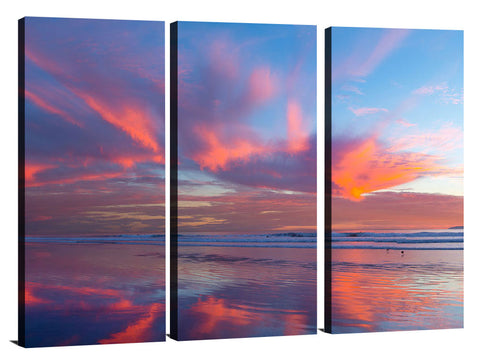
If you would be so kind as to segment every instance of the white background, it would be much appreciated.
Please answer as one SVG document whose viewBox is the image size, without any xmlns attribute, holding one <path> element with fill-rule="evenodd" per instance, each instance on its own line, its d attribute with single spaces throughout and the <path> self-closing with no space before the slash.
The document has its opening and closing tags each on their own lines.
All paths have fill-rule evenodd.
<svg viewBox="0 0 480 360">
<path fill-rule="evenodd" d="M 455 359 L 480 358 L 477 344 L 480 340 L 479 292 L 480 252 L 477 220 L 479 197 L 477 189 L 480 182 L 480 166 L 477 158 L 479 149 L 479 87 L 480 45 L 479 12 L 474 1 L 437 1 L 408 0 L 394 1 L 355 0 L 332 0 L 328 2 L 299 0 L 263 2 L 259 0 L 224 1 L 202 0 L 195 1 L 175 0 L 166 1 L 124 0 L 107 1 L 93 0 L 69 1 L 37 0 L 3 1 L 0 21 L 1 53 L 0 79 L 1 93 L 0 133 L 1 159 L 1 221 L 3 237 L 0 250 L 1 297 L 0 316 L 0 358 L 5 359 L 95 359 L 108 358 L 131 359 L 286 359 L 314 358 L 404 359 Z M 17 20 L 25 16 L 71 17 L 144 20 L 163 20 L 167 25 L 175 20 L 304 24 L 317 25 L 318 41 L 318 67 L 319 207 L 319 234 L 322 234 L 323 212 L 322 192 L 323 188 L 323 29 L 330 26 L 348 26 L 453 29 L 465 30 L 465 42 L 465 329 L 342 335 L 330 335 L 321 332 L 317 335 L 243 339 L 178 342 L 169 339 L 164 343 L 81 346 L 37 349 L 22 349 L 9 341 L 17 338 Z M 322 311 L 323 282 L 319 281 L 319 327 L 323 324 Z M 323 265 L 319 262 L 319 280 L 323 278 Z"/>
</svg>

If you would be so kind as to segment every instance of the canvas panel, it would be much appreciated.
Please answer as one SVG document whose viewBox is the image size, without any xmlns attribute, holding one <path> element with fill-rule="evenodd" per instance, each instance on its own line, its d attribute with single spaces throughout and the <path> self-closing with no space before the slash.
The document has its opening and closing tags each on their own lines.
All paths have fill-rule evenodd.
<svg viewBox="0 0 480 360">
<path fill-rule="evenodd" d="M 463 31 L 354 28 L 333 27 L 326 30 L 326 192 L 325 200 L 326 256 L 325 260 L 326 280 L 326 331 L 336 333 L 453 328 L 463 328 Z"/>
<path fill-rule="evenodd" d="M 19 130 L 19 343 L 25 347 L 158 341 L 165 338 L 165 293 L 164 110 L 164 22 L 45 18 L 27 17 L 19 21 L 19 100 L 20 125 Z"/>
<path fill-rule="evenodd" d="M 172 279 L 171 332 L 174 339 L 183 340 L 303 334 L 316 334 L 316 30 L 314 26 L 178 22 L 171 25 L 172 42 L 171 51 L 171 129 L 172 133 L 171 186 Z"/>
</svg>

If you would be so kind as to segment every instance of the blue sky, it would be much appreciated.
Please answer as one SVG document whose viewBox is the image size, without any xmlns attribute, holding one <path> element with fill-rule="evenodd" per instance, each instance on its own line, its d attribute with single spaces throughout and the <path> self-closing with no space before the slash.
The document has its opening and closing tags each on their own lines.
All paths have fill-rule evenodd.
<svg viewBox="0 0 480 360">
<path fill-rule="evenodd" d="M 332 103 L 333 175 L 334 195 L 339 199 L 348 200 L 360 208 L 366 205 L 360 203 L 365 200 L 372 201 L 383 192 L 395 192 L 403 196 L 419 194 L 438 195 L 437 200 L 442 202 L 442 196 L 455 196 L 463 202 L 463 31 L 352 28 L 332 28 Z"/>
</svg>

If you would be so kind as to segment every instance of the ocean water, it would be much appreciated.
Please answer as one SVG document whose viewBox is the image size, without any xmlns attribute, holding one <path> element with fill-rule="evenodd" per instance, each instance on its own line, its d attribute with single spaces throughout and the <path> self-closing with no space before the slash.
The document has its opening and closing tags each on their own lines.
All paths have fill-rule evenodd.
<svg viewBox="0 0 480 360">
<path fill-rule="evenodd" d="M 286 234 L 240 235 L 218 236 L 210 235 L 178 236 L 178 264 L 179 326 L 178 337 L 183 340 L 285 335 L 316 334 L 316 234 L 296 233 Z"/>
<path fill-rule="evenodd" d="M 106 237 L 30 237 L 26 239 L 26 297 L 26 343 L 27 347 L 157 341 L 163 341 L 165 337 L 165 305 L 164 236 L 134 236 L 118 235 Z"/>
<path fill-rule="evenodd" d="M 435 231 L 426 231 L 359 233 L 333 233 L 331 245 L 332 251 L 332 332 L 338 333 L 428 329 L 459 328 L 463 327 L 463 230 Z"/>
</svg>

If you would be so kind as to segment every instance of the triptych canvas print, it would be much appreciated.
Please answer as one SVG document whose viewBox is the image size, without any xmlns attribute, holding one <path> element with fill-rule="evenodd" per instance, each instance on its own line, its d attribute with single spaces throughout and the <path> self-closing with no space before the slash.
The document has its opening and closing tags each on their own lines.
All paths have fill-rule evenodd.
<svg viewBox="0 0 480 360">
<path fill-rule="evenodd" d="M 45 18 L 25 18 L 19 21 L 19 344 L 26 347 L 165 341 L 167 309 L 170 316 L 170 338 L 184 340 L 313 334 L 324 324 L 317 324 L 317 280 L 317 244 L 322 247 L 323 237 L 317 238 L 317 26 L 293 25 L 176 22 L 170 25 L 170 58 L 166 62 L 164 22 Z M 350 28 L 328 28 L 325 41 L 325 332 L 339 333 L 463 327 L 463 32 L 457 31 Z M 165 100 L 170 102 L 170 159 L 165 158 Z M 166 217 L 165 181 L 170 181 L 170 217 Z M 170 97 L 165 97 L 165 68 L 170 69 Z M 166 258 L 170 264 L 170 280 L 165 277 Z M 167 239 L 165 222 L 169 222 L 170 235 Z M 164 169 L 170 163 L 169 178 Z"/>
</svg>

